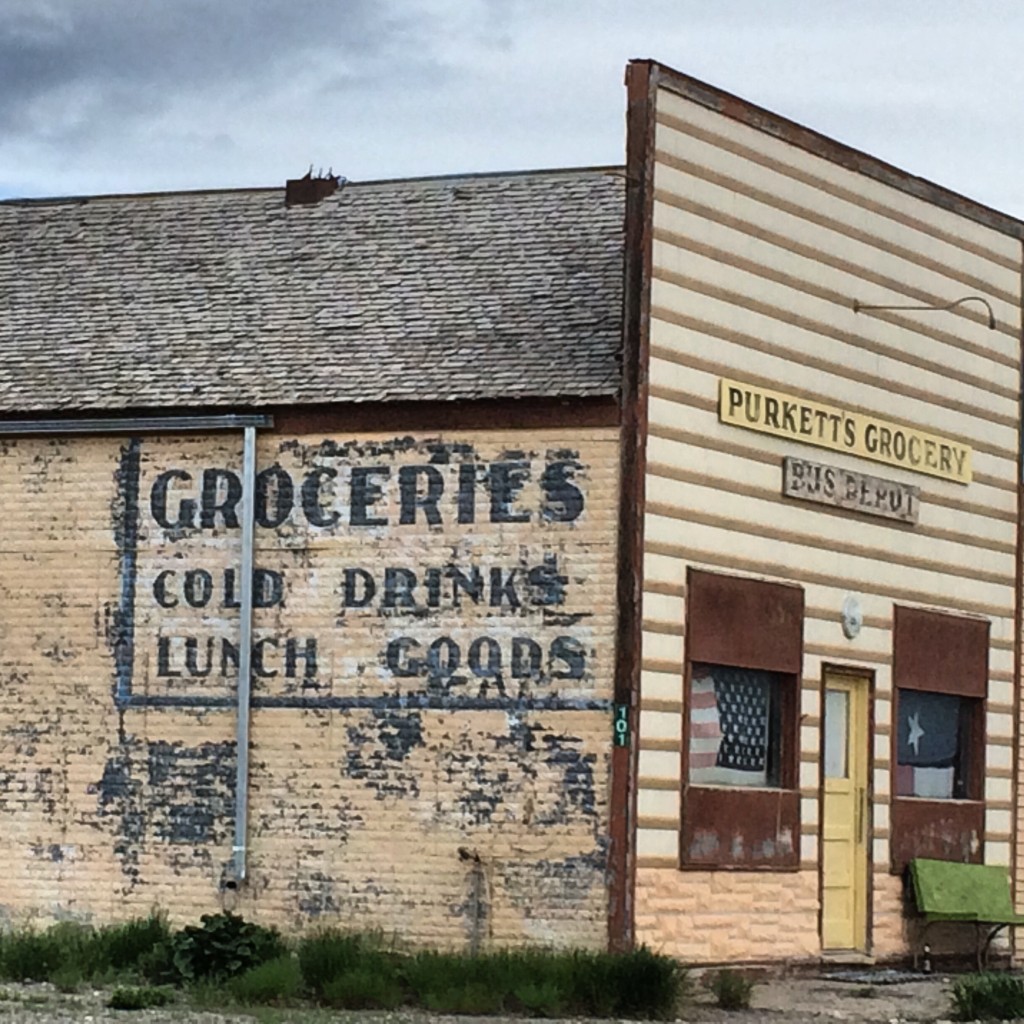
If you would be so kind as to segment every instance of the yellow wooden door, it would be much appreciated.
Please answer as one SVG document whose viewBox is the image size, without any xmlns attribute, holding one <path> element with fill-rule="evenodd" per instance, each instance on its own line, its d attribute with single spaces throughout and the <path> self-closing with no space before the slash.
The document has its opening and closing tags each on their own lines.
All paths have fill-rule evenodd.
<svg viewBox="0 0 1024 1024">
<path fill-rule="evenodd" d="M 867 892 L 868 870 L 867 845 L 870 828 L 868 797 L 868 678 L 826 673 L 825 683 L 822 737 L 823 786 L 822 875 L 822 944 L 824 949 L 866 951 L 867 937 Z"/>
</svg>

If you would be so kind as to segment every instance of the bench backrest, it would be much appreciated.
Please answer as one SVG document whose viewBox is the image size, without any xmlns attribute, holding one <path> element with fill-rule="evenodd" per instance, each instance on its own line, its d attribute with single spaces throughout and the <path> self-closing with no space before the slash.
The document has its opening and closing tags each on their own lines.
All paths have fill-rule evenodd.
<svg viewBox="0 0 1024 1024">
<path fill-rule="evenodd" d="M 972 920 L 993 922 L 1012 921 L 1016 917 L 1012 902 L 1008 872 L 1005 867 L 917 858 L 909 863 L 918 911 L 927 916 L 950 920 Z"/>
</svg>

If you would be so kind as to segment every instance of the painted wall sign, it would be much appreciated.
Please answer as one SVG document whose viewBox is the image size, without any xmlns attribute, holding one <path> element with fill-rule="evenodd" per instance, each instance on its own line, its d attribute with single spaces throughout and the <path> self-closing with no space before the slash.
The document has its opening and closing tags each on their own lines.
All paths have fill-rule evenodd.
<svg viewBox="0 0 1024 1024">
<path fill-rule="evenodd" d="M 972 480 L 971 446 L 894 422 L 727 379 L 720 378 L 719 418 L 722 422 L 828 449 L 850 453 L 864 458 L 966 485 Z"/>
<path fill-rule="evenodd" d="M 783 494 L 788 497 L 851 510 L 870 515 L 912 523 L 917 523 L 919 506 L 919 488 L 861 473 L 787 456 L 783 461 Z"/>
<path fill-rule="evenodd" d="M 256 615 L 252 657 L 256 705 L 270 698 L 309 707 L 367 700 L 369 680 L 386 691 L 379 699 L 452 703 L 502 707 L 518 701 L 583 707 L 607 702 L 594 692 L 606 683 L 607 641 L 593 630 L 594 531 L 610 524 L 609 494 L 601 494 L 594 520 L 589 466 L 580 450 L 548 445 L 533 451 L 399 438 L 338 444 L 285 441 L 256 477 L 257 564 L 253 580 Z M 133 615 L 151 650 L 135 652 L 134 679 L 123 680 L 121 700 L 140 705 L 157 693 L 159 701 L 228 698 L 238 663 L 235 622 L 240 596 L 236 548 L 225 538 L 239 534 L 242 487 L 238 470 L 193 456 L 154 449 L 141 470 L 139 502 L 144 537 L 132 565 Z"/>
</svg>

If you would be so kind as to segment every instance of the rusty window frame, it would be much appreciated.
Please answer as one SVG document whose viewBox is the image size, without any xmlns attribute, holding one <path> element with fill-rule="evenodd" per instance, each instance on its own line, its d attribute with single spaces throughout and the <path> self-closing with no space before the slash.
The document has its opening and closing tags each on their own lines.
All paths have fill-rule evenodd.
<svg viewBox="0 0 1024 1024">
<path fill-rule="evenodd" d="M 985 748 L 990 621 L 985 619 L 896 605 L 894 609 L 893 648 L 893 696 L 890 774 L 892 781 L 891 812 L 890 871 L 901 874 L 911 858 L 918 857 L 974 862 L 983 861 Z M 896 793 L 901 693 L 908 691 L 928 692 L 961 697 L 961 712 L 968 716 L 960 731 L 967 748 L 963 766 L 967 790 L 965 797 L 935 798 L 904 795 Z"/>
<path fill-rule="evenodd" d="M 680 846 L 680 862 L 682 869 L 798 870 L 800 854 L 800 801 L 798 783 L 800 682 L 803 656 L 804 592 L 797 586 L 691 568 L 687 572 L 687 610 L 684 684 L 683 775 Z M 775 787 L 711 786 L 690 784 L 689 755 L 693 666 L 698 663 L 772 672 L 779 678 L 779 785 Z"/>
</svg>

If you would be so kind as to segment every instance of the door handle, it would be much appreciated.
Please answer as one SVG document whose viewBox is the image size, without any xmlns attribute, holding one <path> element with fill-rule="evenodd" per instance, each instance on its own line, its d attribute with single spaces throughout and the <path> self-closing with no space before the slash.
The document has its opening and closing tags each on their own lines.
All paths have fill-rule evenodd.
<svg viewBox="0 0 1024 1024">
<path fill-rule="evenodd" d="M 857 818 L 857 844 L 863 844 L 865 837 L 865 829 L 867 814 L 867 792 L 866 787 L 858 787 Z"/>
</svg>

